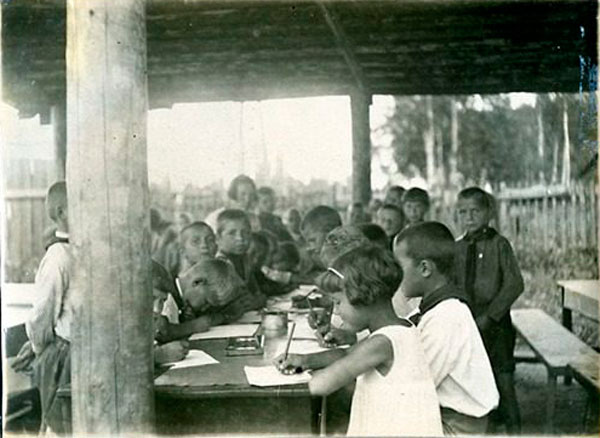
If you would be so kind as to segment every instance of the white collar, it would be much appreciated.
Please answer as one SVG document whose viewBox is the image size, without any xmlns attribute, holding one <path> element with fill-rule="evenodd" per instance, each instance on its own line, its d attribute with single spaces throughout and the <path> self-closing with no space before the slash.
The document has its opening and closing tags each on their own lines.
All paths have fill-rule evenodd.
<svg viewBox="0 0 600 438">
<path fill-rule="evenodd" d="M 55 237 L 59 238 L 60 239 L 67 239 L 69 238 L 69 234 L 65 232 L 60 231 L 56 230 L 58 231 L 55 231 Z"/>
</svg>

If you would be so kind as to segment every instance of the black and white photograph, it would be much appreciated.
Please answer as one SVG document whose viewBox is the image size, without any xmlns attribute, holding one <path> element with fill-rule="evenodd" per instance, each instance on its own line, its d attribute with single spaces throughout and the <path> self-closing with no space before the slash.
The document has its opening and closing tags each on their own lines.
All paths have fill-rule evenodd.
<svg viewBox="0 0 600 438">
<path fill-rule="evenodd" d="M 599 253 L 598 0 L 0 0 L 0 283 L 2 319 L 2 433 L 9 437 L 165 436 L 258 437 L 598 436 L 600 429 Z"/>
</svg>

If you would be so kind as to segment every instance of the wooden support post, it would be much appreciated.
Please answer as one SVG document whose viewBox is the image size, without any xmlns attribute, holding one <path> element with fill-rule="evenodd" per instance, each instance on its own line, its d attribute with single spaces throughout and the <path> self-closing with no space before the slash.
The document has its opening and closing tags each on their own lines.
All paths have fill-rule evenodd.
<svg viewBox="0 0 600 438">
<path fill-rule="evenodd" d="M 370 96 L 358 93 L 351 96 L 352 129 L 353 149 L 352 159 L 353 163 L 352 188 L 352 198 L 353 202 L 362 202 L 366 207 L 371 197 L 371 157 L 370 126 L 369 109 L 371 101 Z"/>
<path fill-rule="evenodd" d="M 152 290 L 150 261 L 149 202 L 147 174 L 146 139 L 147 98 L 145 0 L 67 0 L 67 175 L 70 229 L 75 262 L 71 288 L 76 303 L 72 331 L 72 390 L 74 434 L 124 435 L 136 432 L 142 435 L 152 432 L 154 417 L 153 372 Z"/>
<path fill-rule="evenodd" d="M 66 106 L 64 102 L 58 104 L 51 107 L 51 121 L 54 132 L 54 146 L 55 168 L 55 178 L 57 181 L 65 179 L 66 174 L 66 141 L 67 143 L 66 134 Z"/>
</svg>

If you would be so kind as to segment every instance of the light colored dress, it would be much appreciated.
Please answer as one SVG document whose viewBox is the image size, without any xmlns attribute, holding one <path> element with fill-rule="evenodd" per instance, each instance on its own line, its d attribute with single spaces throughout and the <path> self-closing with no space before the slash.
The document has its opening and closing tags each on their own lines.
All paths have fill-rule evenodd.
<svg viewBox="0 0 600 438">
<path fill-rule="evenodd" d="M 439 404 L 433 380 L 430 374 L 416 327 L 408 327 L 397 325 L 384 327 L 372 333 L 370 337 L 381 335 L 386 337 L 392 344 L 394 359 L 391 367 L 384 377 L 376 368 L 360 376 L 356 383 L 347 436 L 443 436 Z"/>
</svg>

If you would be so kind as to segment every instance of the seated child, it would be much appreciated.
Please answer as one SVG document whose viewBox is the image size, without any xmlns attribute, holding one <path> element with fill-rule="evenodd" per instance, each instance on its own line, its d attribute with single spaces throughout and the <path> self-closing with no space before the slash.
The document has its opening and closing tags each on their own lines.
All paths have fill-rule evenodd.
<svg viewBox="0 0 600 438">
<path fill-rule="evenodd" d="M 248 254 L 248 259 L 252 275 L 255 279 L 261 292 L 267 296 L 277 295 L 280 294 L 280 285 L 266 276 L 264 271 L 269 269 L 268 265 L 277 245 L 277 239 L 268 231 L 262 230 L 259 232 L 252 232 Z"/>
<path fill-rule="evenodd" d="M 195 264 L 204 259 L 209 258 L 214 258 L 216 254 L 217 250 L 216 238 L 210 226 L 204 222 L 197 221 L 188 225 L 181 230 L 179 237 L 179 242 L 180 260 L 178 274 L 185 271 Z"/>
<path fill-rule="evenodd" d="M 230 323 L 240 318 L 244 312 L 248 310 L 252 298 L 248 294 L 245 286 L 229 262 L 217 259 L 205 259 L 196 264 L 180 275 L 179 281 L 186 307 L 190 310 L 186 313 L 186 318 L 179 324 L 166 323 L 158 328 L 158 341 L 165 342 L 174 339 L 184 338 L 192 334 L 206 331 L 212 326 Z"/>
<path fill-rule="evenodd" d="M 259 288 L 257 281 L 248 258 L 248 252 L 250 244 L 251 229 L 248 217 L 244 211 L 232 209 L 226 209 L 219 214 L 217 218 L 217 240 L 218 250 L 216 258 L 227 261 L 233 265 L 235 270 L 246 286 L 252 298 L 251 302 L 247 302 L 250 306 L 249 310 L 262 308 L 266 302 L 266 298 Z"/>
<path fill-rule="evenodd" d="M 489 227 L 489 223 L 493 216 L 493 197 L 478 187 L 472 187 L 461 191 L 458 195 L 457 208 L 459 221 L 465 233 L 456 243 L 456 270 L 457 284 L 465 290 L 491 362 L 500 395 L 500 405 L 498 411 L 505 423 L 508 433 L 520 434 L 520 414 L 514 387 L 513 377 L 515 366 L 513 353 L 515 342 L 515 334 L 510 315 L 510 307 L 523 291 L 523 281 L 519 267 L 510 243 L 493 228 Z"/>
<path fill-rule="evenodd" d="M 291 282 L 293 277 L 297 273 L 300 262 L 300 253 L 296 245 L 293 242 L 286 241 L 279 242 L 270 258 L 270 262 L 262 267 L 261 272 L 264 284 L 259 281 L 262 290 L 269 295 L 280 295 L 290 292 L 295 289 L 298 285 Z"/>
<path fill-rule="evenodd" d="M 292 237 L 287 230 L 280 217 L 274 214 L 276 199 L 275 191 L 269 187 L 262 187 L 257 190 L 258 200 L 258 217 L 261 230 L 266 230 L 274 234 L 278 239 L 285 240 L 292 240 Z"/>
<path fill-rule="evenodd" d="M 325 271 L 325 266 L 323 262 L 320 258 L 320 253 L 327 234 L 335 228 L 342 225 L 341 217 L 337 211 L 330 207 L 321 205 L 310 210 L 303 219 L 301 229 L 302 235 L 306 243 L 305 246 L 310 263 L 306 264 L 298 275 L 293 276 L 292 282 L 299 284 L 315 284 L 316 277 Z"/>
<path fill-rule="evenodd" d="M 370 334 L 368 338 L 352 347 L 347 353 L 343 350 L 331 350 L 315 354 L 279 356 L 275 361 L 277 367 L 284 373 L 298 372 L 306 369 L 323 369 L 315 372 L 309 383 L 309 389 L 312 395 L 329 395 L 356 380 L 347 436 L 439 436 L 442 432 L 439 407 L 434 384 L 429 372 L 416 328 L 409 321 L 396 317 L 391 304 L 391 298 L 402 278 L 402 272 L 389 251 L 369 245 L 351 250 L 337 259 L 331 269 L 338 279 L 334 294 L 335 311 L 342 319 L 346 329 L 357 332 L 368 328 Z"/>
<path fill-rule="evenodd" d="M 418 188 L 412 188 L 404 193 L 402 200 L 402 210 L 405 216 L 406 224 L 405 222 L 405 228 L 423 222 L 425 215 L 429 209 L 430 205 L 429 195 L 425 190 Z"/>
<path fill-rule="evenodd" d="M 401 210 L 393 204 L 385 204 L 378 210 L 375 222 L 378 225 L 383 229 L 388 237 L 388 247 L 391 248 L 393 240 L 397 233 L 401 231 L 403 227 L 403 214 Z"/>
<path fill-rule="evenodd" d="M 167 363 L 179 361 L 185 358 L 189 350 L 189 344 L 185 341 L 173 341 L 160 344 L 157 340 L 161 339 L 161 334 L 166 328 L 170 322 L 176 322 L 169 319 L 169 316 L 164 317 L 165 303 L 170 299 L 171 289 L 173 288 L 172 281 L 169 281 L 169 275 L 165 268 L 156 262 L 152 260 L 153 305 L 153 315 L 155 335 L 156 341 L 154 347 L 154 361 L 155 365 L 162 365 Z"/>
<path fill-rule="evenodd" d="M 397 207 L 402 211 L 403 203 L 403 197 L 406 191 L 403 187 L 398 185 L 395 185 L 388 188 L 385 195 L 383 203 L 386 204 L 391 204 Z"/>
<path fill-rule="evenodd" d="M 489 413 L 497 407 L 499 397 L 490 363 L 481 338 L 463 292 L 453 285 L 455 244 L 452 234 L 444 225 L 436 222 L 426 222 L 406 228 L 395 238 L 394 253 L 404 272 L 401 290 L 408 297 L 423 297 L 418 309 L 410 318 L 417 325 L 441 406 L 444 433 L 448 435 L 474 434 L 481 435 L 486 432 Z"/>
<path fill-rule="evenodd" d="M 284 212 L 282 219 L 284 225 L 292 237 L 294 242 L 301 247 L 304 245 L 304 242 L 300 229 L 302 219 L 300 214 L 298 210 L 294 208 L 290 208 Z"/>
</svg>

